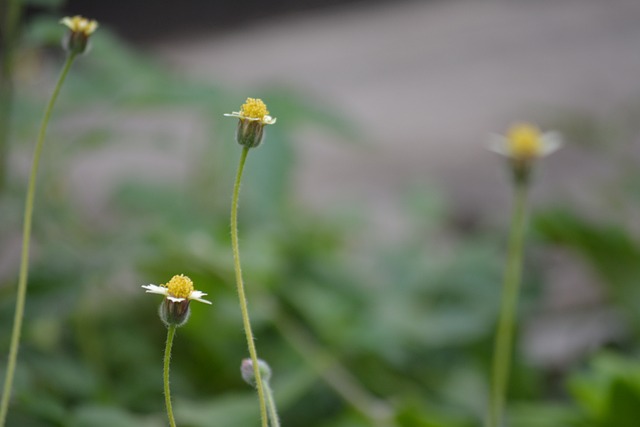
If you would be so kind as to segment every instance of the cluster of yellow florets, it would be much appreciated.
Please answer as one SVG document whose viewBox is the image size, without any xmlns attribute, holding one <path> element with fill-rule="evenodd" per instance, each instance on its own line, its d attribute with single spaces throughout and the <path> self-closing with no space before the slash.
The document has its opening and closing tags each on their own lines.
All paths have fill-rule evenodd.
<svg viewBox="0 0 640 427">
<path fill-rule="evenodd" d="M 63 18 L 60 22 L 65 25 L 73 32 L 77 33 L 81 33 L 88 37 L 90 35 L 97 29 L 98 25 L 97 20 L 90 20 L 79 15 L 75 15 L 77 16 Z"/>
<path fill-rule="evenodd" d="M 529 124 L 517 124 L 512 126 L 506 136 L 508 141 L 508 149 L 512 157 L 518 159 L 525 159 L 534 158 L 540 156 L 543 146 L 541 139 L 541 131 L 536 127 Z"/>
<path fill-rule="evenodd" d="M 194 286 L 192 280 L 188 277 L 181 274 L 173 276 L 171 280 L 164 286 L 168 288 L 168 291 L 171 296 L 178 298 L 183 298 L 187 299 L 191 294 L 194 290 Z"/>
<path fill-rule="evenodd" d="M 247 98 L 246 102 L 241 106 L 240 115 L 248 118 L 261 119 L 270 114 L 264 102 L 260 99 L 251 98 Z"/>
</svg>

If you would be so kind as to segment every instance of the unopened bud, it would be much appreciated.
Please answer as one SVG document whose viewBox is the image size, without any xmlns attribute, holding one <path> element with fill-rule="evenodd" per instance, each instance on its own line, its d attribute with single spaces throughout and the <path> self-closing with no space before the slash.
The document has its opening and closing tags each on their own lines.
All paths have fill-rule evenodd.
<svg viewBox="0 0 640 427">
<path fill-rule="evenodd" d="M 250 385 L 255 387 L 255 374 L 252 361 L 250 358 L 242 359 L 241 368 L 241 374 L 244 381 Z M 264 360 L 258 359 L 258 365 L 261 378 L 264 382 L 269 382 L 271 375 L 271 370 L 269 366 Z"/>
</svg>

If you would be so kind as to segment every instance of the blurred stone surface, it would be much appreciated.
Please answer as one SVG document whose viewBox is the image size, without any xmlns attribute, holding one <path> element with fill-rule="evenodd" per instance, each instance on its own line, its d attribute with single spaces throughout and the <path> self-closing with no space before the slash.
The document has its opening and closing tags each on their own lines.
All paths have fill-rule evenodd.
<svg viewBox="0 0 640 427">
<path fill-rule="evenodd" d="M 640 25 L 640 2 L 633 0 L 540 0 L 536 1 L 496 0 L 457 0 L 437 2 L 401 2 L 367 8 L 360 4 L 326 12 L 275 19 L 222 34 L 170 41 L 152 47 L 176 71 L 201 79 L 210 79 L 251 96 L 257 88 L 273 84 L 294 87 L 356 122 L 369 149 L 344 145 L 334 137 L 310 128 L 300 132 L 298 193 L 304 202 L 316 208 L 348 202 L 369 208 L 374 224 L 394 230 L 402 225 L 397 199 L 410 184 L 442 189 L 456 208 L 503 219 L 508 211 L 508 190 L 502 161 L 484 150 L 485 138 L 491 132 L 503 132 L 513 121 L 526 120 L 544 124 L 555 123 L 564 112 L 579 111 L 597 116 L 640 99 Z M 568 147 L 542 163 L 535 195 L 552 193 L 557 197 L 579 197 L 586 183 L 605 179 L 612 166 L 571 149 L 582 141 L 570 141 Z"/>
</svg>

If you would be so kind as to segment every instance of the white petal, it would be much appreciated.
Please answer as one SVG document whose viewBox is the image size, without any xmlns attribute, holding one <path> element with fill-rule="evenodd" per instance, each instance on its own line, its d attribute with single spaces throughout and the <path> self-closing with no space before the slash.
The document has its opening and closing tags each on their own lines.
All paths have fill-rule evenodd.
<svg viewBox="0 0 640 427">
<path fill-rule="evenodd" d="M 546 156 L 558 150 L 563 144 L 562 135 L 558 132 L 551 131 L 543 134 L 541 138 L 542 143 L 542 147 L 541 151 L 540 156 Z"/>
<path fill-rule="evenodd" d="M 238 112 L 234 112 L 230 113 L 227 113 L 223 114 L 224 116 L 231 117 L 237 117 L 235 118 L 241 117 L 241 114 Z"/>
<path fill-rule="evenodd" d="M 504 136 L 496 134 L 490 134 L 487 144 L 487 149 L 494 152 L 504 156 L 510 156 L 508 148 L 508 140 Z"/>
<path fill-rule="evenodd" d="M 192 291 L 189 297 L 190 300 L 194 300 L 208 304 L 211 304 L 211 302 L 206 300 L 202 299 L 202 297 L 207 295 L 207 294 L 200 291 Z"/>
<path fill-rule="evenodd" d="M 268 124 L 270 125 L 276 123 L 276 121 L 277 119 L 267 115 L 263 117 L 262 121 L 264 124 Z"/>
<path fill-rule="evenodd" d="M 73 22 L 71 18 L 69 17 L 65 17 L 59 21 L 59 23 L 64 25 L 71 29 L 72 27 L 73 29 Z"/>
<path fill-rule="evenodd" d="M 86 29 L 85 28 L 85 32 L 87 35 L 91 35 L 97 29 L 99 25 L 97 21 L 93 20 L 92 20 L 88 22 L 88 25 Z"/>
<path fill-rule="evenodd" d="M 168 293 L 168 288 L 151 284 L 148 285 L 143 285 L 142 288 L 146 289 L 147 294 L 148 293 L 152 293 L 156 294 L 167 295 Z"/>
<path fill-rule="evenodd" d="M 174 302 L 181 302 L 185 300 L 185 298 L 180 298 L 174 297 L 170 295 L 167 295 L 167 299 Z"/>
</svg>

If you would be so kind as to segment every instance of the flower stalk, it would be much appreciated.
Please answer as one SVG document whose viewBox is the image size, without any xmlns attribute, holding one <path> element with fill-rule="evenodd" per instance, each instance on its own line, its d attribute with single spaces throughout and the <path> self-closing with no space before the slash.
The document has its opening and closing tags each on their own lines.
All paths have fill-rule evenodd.
<svg viewBox="0 0 640 427">
<path fill-rule="evenodd" d="M 170 427 L 176 427 L 172 406 L 170 390 L 170 383 L 169 379 L 170 363 L 173 340 L 177 327 L 174 323 L 168 326 L 168 330 L 164 358 L 163 380 L 164 384 L 165 404 Z"/>
<path fill-rule="evenodd" d="M 0 403 L 0 427 L 4 427 L 10 400 L 16 366 L 25 306 L 28 276 L 29 252 L 37 174 L 47 128 L 54 106 L 62 86 L 78 53 L 71 52 L 67 57 L 53 92 L 46 107 L 39 131 L 33 159 L 26 198 L 23 223 L 23 234 L 21 258 L 14 319 L 6 375 L 3 388 L 2 399 Z"/>
<path fill-rule="evenodd" d="M 526 210 L 528 187 L 527 183 L 523 182 L 515 185 L 515 197 L 508 248 L 507 260 L 502 293 L 500 313 L 496 335 L 492 371 L 491 397 L 488 423 L 488 427 L 497 427 L 501 425 L 504 410 L 512 356 L 513 338 L 515 327 L 522 266 L 525 233 L 526 229 Z"/>
<path fill-rule="evenodd" d="M 533 167 L 537 160 L 554 152 L 562 146 L 562 137 L 556 132 L 542 133 L 536 126 L 528 123 L 520 123 L 511 127 L 506 135 L 492 135 L 488 149 L 506 157 L 511 170 L 514 192 L 514 204 L 510 229 L 507 256 L 493 358 L 488 421 L 488 427 L 501 427 L 505 403 L 513 350 L 513 339 L 516 323 L 516 317 L 522 268 L 526 222 L 527 199 Z"/>
<path fill-rule="evenodd" d="M 268 418 L 270 427 L 280 427 L 280 422 L 274 397 L 274 394 L 270 384 L 272 373 L 270 366 L 264 361 L 260 359 L 258 363 L 259 370 L 264 387 Z M 255 379 L 256 377 L 253 361 L 250 359 L 244 359 L 241 364 L 241 376 L 248 384 L 255 387 L 256 383 Z"/>
<path fill-rule="evenodd" d="M 267 408 L 267 399 L 264 382 L 259 369 L 259 362 L 250 321 L 248 306 L 242 275 L 238 239 L 238 206 L 240 186 L 246 159 L 251 148 L 259 147 L 264 138 L 266 125 L 274 124 L 277 120 L 270 116 L 265 104 L 261 99 L 247 98 L 238 112 L 233 112 L 224 116 L 238 118 L 236 133 L 236 142 L 243 147 L 238 167 L 233 189 L 231 212 L 231 235 L 236 283 L 244 329 L 253 369 L 255 384 L 258 394 L 262 427 L 268 427 L 269 421 L 269 412 Z M 270 405 L 276 408 L 272 398 Z"/>
<path fill-rule="evenodd" d="M 258 392 L 262 427 L 268 427 L 268 417 L 265 393 L 265 389 L 259 367 L 258 358 L 249 316 L 248 305 L 243 282 L 239 250 L 238 235 L 238 223 L 237 216 L 240 185 L 247 156 L 251 147 L 244 146 L 241 154 L 233 190 L 231 214 L 231 231 L 232 247 L 237 290 L 239 298 L 241 313 L 249 352 L 252 362 L 255 380 L 255 385 Z"/>
<path fill-rule="evenodd" d="M 0 427 L 4 427 L 6 420 L 13 385 L 25 307 L 28 277 L 29 257 L 29 251 L 37 176 L 38 169 L 47 129 L 54 106 L 63 84 L 76 57 L 85 51 L 77 49 L 66 50 L 69 52 L 51 96 L 46 106 L 38 134 L 26 196 L 23 224 L 23 239 L 14 319 L 6 374 L 0 406 Z M 87 19 L 80 16 L 65 18 L 60 22 L 68 27 L 70 31 L 68 37 L 76 37 L 76 33 L 81 32 L 84 39 L 86 48 L 90 36 L 96 29 L 98 25 L 96 21 Z M 13 26 L 11 19 L 16 20 L 19 13 L 18 1 L 10 4 L 12 16 L 8 16 L 9 21 L 8 25 Z M 69 25 L 72 20 L 74 25 Z"/>
<path fill-rule="evenodd" d="M 163 379 L 166 411 L 170 426 L 175 427 L 176 425 L 173 413 L 171 398 L 169 377 L 172 346 L 175 333 L 177 328 L 184 325 L 188 320 L 190 313 L 190 301 L 195 300 L 207 304 L 211 304 L 211 302 L 202 298 L 208 294 L 195 290 L 192 280 L 183 274 L 179 274 L 172 277 L 168 283 L 159 286 L 154 284 L 144 285 L 142 287 L 147 293 L 163 295 L 165 297 L 160 306 L 159 311 L 159 315 L 162 321 L 167 327 L 168 331 L 164 355 Z"/>
<path fill-rule="evenodd" d="M 268 380 L 265 385 L 265 395 L 267 403 L 268 411 L 268 416 L 270 423 L 270 427 L 280 427 L 280 422 L 276 406 L 272 389 Z"/>
</svg>

